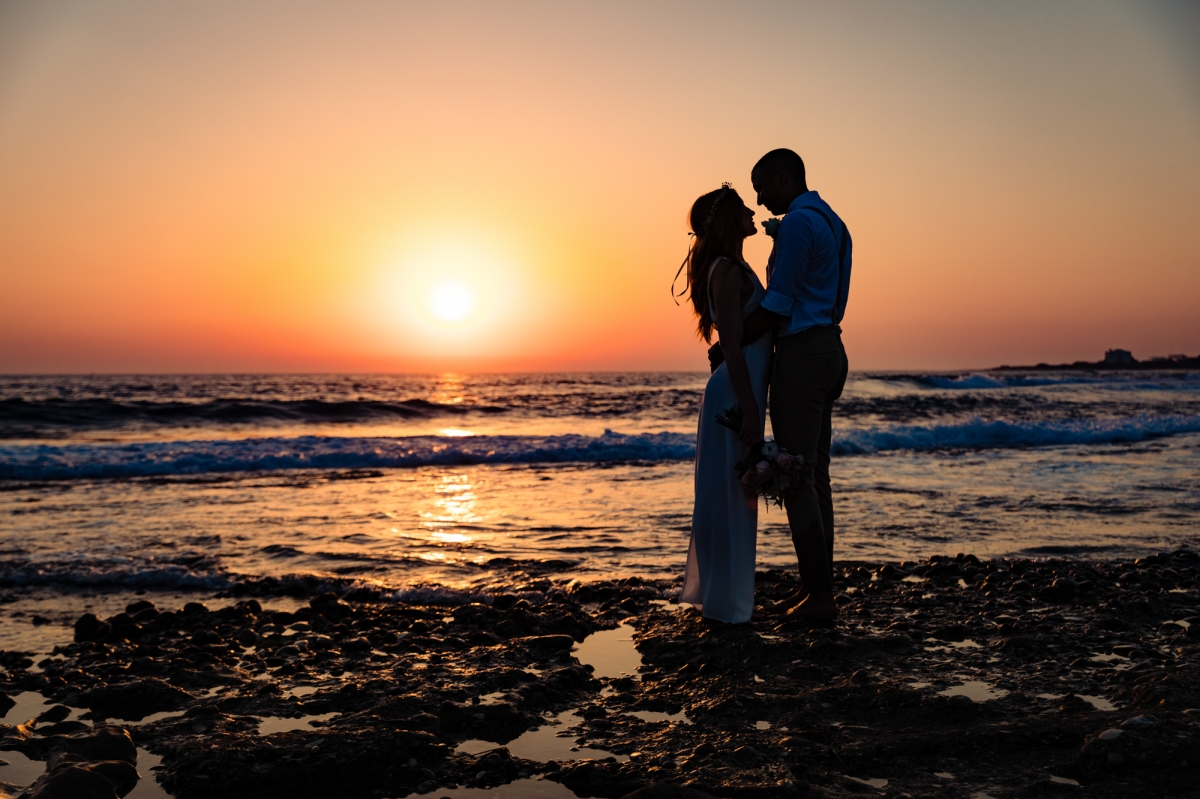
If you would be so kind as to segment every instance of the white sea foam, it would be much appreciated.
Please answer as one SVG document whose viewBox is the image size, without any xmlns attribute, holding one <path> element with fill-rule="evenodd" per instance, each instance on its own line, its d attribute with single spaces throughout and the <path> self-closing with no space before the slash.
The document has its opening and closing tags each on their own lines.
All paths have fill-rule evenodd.
<svg viewBox="0 0 1200 799">
<path fill-rule="evenodd" d="M 1038 447 L 1089 444 L 1129 443 L 1173 435 L 1200 432 L 1200 416 L 1144 416 L 1096 420 L 1067 420 L 1023 422 L 989 421 L 977 418 L 955 424 L 929 425 L 905 425 L 839 432 L 835 437 L 832 450 L 835 455 L 858 455 L 895 450 L 976 449 Z"/>
<path fill-rule="evenodd" d="M 24 480 L 117 478 L 298 469 L 352 469 L 502 463 L 608 462 L 647 460 L 677 460 L 695 457 L 694 435 L 675 433 L 628 435 L 607 431 L 602 435 L 432 437 L 428 436 L 389 438 L 331 437 L 263 438 L 217 441 L 157 442 L 120 445 L 0 446 L 0 479 Z"/>
</svg>

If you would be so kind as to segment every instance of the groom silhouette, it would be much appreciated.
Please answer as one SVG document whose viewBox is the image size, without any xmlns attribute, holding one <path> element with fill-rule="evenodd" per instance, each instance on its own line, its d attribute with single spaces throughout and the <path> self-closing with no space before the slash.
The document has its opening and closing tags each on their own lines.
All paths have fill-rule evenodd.
<svg viewBox="0 0 1200 799">
<path fill-rule="evenodd" d="M 766 295 L 761 305 L 744 323 L 743 346 L 771 330 L 775 330 L 775 354 L 769 392 L 770 417 L 776 441 L 790 452 L 803 456 L 802 482 L 784 497 L 803 588 L 777 608 L 809 620 L 831 620 L 838 614 L 832 591 L 834 516 L 829 472 L 832 407 L 843 391 L 849 367 L 840 331 L 849 293 L 852 242 L 847 227 L 827 203 L 807 187 L 804 162 L 798 154 L 788 149 L 776 149 L 761 157 L 750 173 L 758 204 L 783 217 L 774 235 L 774 246 L 768 263 Z"/>
</svg>

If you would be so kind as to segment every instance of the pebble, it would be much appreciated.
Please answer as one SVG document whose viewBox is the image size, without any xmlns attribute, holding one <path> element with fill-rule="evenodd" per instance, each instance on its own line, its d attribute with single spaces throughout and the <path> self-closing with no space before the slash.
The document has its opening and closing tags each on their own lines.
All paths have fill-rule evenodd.
<svg viewBox="0 0 1200 799">
<path fill-rule="evenodd" d="M 1146 716 L 1137 716 L 1126 720 L 1122 723 L 1121 727 L 1130 727 L 1149 726 L 1155 724 L 1156 722 L 1152 717 Z"/>
</svg>

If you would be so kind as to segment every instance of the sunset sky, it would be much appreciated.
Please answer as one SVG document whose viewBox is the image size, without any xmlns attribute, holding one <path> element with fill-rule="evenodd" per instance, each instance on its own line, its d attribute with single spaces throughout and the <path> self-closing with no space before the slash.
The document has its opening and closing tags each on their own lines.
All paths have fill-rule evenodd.
<svg viewBox="0 0 1200 799">
<path fill-rule="evenodd" d="M 843 215 L 855 238 L 855 267 L 845 335 L 852 369 L 943 369 L 1099 358 L 1107 347 L 1128 347 L 1138 357 L 1200 351 L 1200 4 L 1189 2 L 485 3 L 8 0 L 0 4 L 0 372 L 439 371 L 705 368 L 692 317 L 668 298 L 669 282 L 687 247 L 685 216 L 692 199 L 728 180 L 753 204 L 749 168 L 768 148 L 793 147 L 808 163 L 809 183 Z M 768 243 L 760 234 L 747 248 L 761 274 Z"/>
</svg>

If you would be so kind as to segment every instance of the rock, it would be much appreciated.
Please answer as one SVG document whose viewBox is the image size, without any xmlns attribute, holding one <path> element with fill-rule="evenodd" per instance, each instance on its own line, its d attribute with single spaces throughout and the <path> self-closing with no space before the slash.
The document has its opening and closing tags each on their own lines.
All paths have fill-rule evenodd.
<svg viewBox="0 0 1200 799">
<path fill-rule="evenodd" d="M 117 799 L 121 796 L 106 775 L 90 768 L 86 765 L 69 764 L 39 778 L 29 790 L 29 799 Z"/>
<path fill-rule="evenodd" d="M 1107 763 L 1112 766 L 1118 766 L 1124 763 L 1124 758 L 1120 753 L 1110 752 L 1106 758 Z"/>
<path fill-rule="evenodd" d="M 81 704 L 92 710 L 93 714 L 102 717 L 136 721 L 154 713 L 179 709 L 195 699 L 194 695 L 161 679 L 150 677 L 114 685 L 103 685 L 81 695 Z"/>
<path fill-rule="evenodd" d="M 694 757 L 703 757 L 709 755 L 716 754 L 717 748 L 711 743 L 706 742 L 699 745 L 693 750 L 692 755 Z"/>
<path fill-rule="evenodd" d="M 93 641 L 103 641 L 111 631 L 111 625 L 101 621 L 93 613 L 85 613 L 77 620 L 74 626 L 74 640 L 78 643 Z"/>
<path fill-rule="evenodd" d="M 1156 720 L 1149 716 L 1137 716 L 1126 720 L 1120 725 L 1124 728 L 1128 728 L 1147 727 L 1155 724 Z"/>
<path fill-rule="evenodd" d="M 1111 728 L 1103 731 L 1098 735 L 1098 739 L 1104 741 L 1111 741 L 1120 738 L 1122 734 L 1122 729 Z"/>
<path fill-rule="evenodd" d="M 522 645 L 532 649 L 555 651 L 571 650 L 575 642 L 569 635 L 546 635 L 512 639 L 511 645 Z"/>
<path fill-rule="evenodd" d="M 62 721 L 70 715 L 70 709 L 61 705 L 56 705 L 40 714 L 36 719 L 39 723 L 52 724 Z"/>
<path fill-rule="evenodd" d="M 16 702 L 4 692 L 0 690 L 0 717 L 5 716 L 11 708 L 15 706 Z"/>
<path fill-rule="evenodd" d="M 954 624 L 941 627 L 933 631 L 932 636 L 938 639 L 957 642 L 962 641 L 969 637 L 970 631 L 965 625 L 959 624 Z"/>
<path fill-rule="evenodd" d="M 121 761 L 134 764 L 137 758 L 136 749 L 128 732 L 117 727 L 97 727 L 86 732 L 48 737 L 42 741 L 47 757 L 69 755 L 78 760 L 87 761 Z"/>
<path fill-rule="evenodd" d="M 962 708 L 971 707 L 974 705 L 974 701 L 968 696 L 959 694 L 948 697 L 948 703 L 951 707 Z"/>
</svg>

